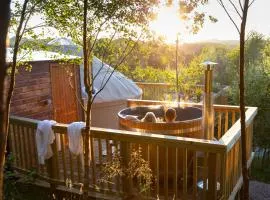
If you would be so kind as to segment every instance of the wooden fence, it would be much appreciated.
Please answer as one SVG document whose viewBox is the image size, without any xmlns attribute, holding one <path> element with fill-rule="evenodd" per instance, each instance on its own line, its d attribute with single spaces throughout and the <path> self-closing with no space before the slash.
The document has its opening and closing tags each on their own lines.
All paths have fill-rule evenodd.
<svg viewBox="0 0 270 200">
<path fill-rule="evenodd" d="M 152 83 L 136 82 L 137 86 L 141 88 L 143 93 L 142 94 L 142 99 L 147 100 L 161 100 L 159 101 L 167 100 L 167 101 L 171 100 L 176 100 L 177 98 L 175 95 L 175 86 L 171 84 L 167 83 Z"/>
<path fill-rule="evenodd" d="M 124 176 L 117 175 L 104 182 L 104 166 L 114 164 L 115 156 L 119 154 L 121 158 L 121 169 L 129 169 L 132 151 L 142 150 L 142 158 L 148 162 L 153 174 L 151 189 L 144 193 L 148 198 L 156 199 L 234 199 L 242 184 L 241 167 L 241 145 L 239 112 L 239 108 L 235 106 L 225 106 L 215 105 L 215 135 L 217 141 L 143 133 L 118 130 L 95 128 L 91 127 L 90 148 L 90 154 L 86 155 L 89 159 L 90 174 L 88 178 L 89 183 L 89 187 L 84 187 L 97 197 L 105 198 L 106 196 L 112 199 L 121 198 L 126 194 L 138 191 L 138 177 L 131 178 L 128 173 L 133 174 L 136 172 L 126 171 Z M 53 157 L 47 161 L 45 166 L 38 164 L 35 139 L 35 133 L 38 121 L 24 118 L 11 117 L 10 122 L 10 133 L 9 138 L 11 150 L 15 157 L 14 168 L 22 172 L 26 172 L 35 169 L 40 179 L 50 182 L 52 187 L 65 186 L 69 179 L 75 189 L 79 189 L 82 186 L 84 174 L 84 165 L 82 156 L 75 156 L 70 153 L 68 147 L 67 124 L 56 124 L 53 128 L 57 139 L 52 145 Z M 247 153 L 249 160 L 249 167 L 252 160 L 252 128 L 253 120 L 257 112 L 257 108 L 248 107 L 246 113 L 247 135 L 247 142 L 248 146 Z M 129 100 L 128 106 L 156 104 L 162 104 L 165 102 L 151 101 Z M 195 106 L 199 107 L 202 105 L 196 104 L 185 104 L 185 106 Z"/>
<path fill-rule="evenodd" d="M 169 101 L 175 101 L 177 100 L 176 87 L 175 85 L 168 83 L 154 83 L 136 82 L 137 86 L 141 88 L 143 93 L 142 94 L 142 99 L 145 100 L 150 100 Z M 196 102 L 200 102 L 202 99 L 201 97 L 203 93 L 204 85 L 197 85 L 187 90 L 189 91 L 180 91 L 187 96 L 185 96 L 180 97 L 184 99 L 187 101 L 191 99 Z M 221 88 L 219 92 L 215 93 L 213 97 L 216 104 L 227 104 L 227 92 L 229 88 L 228 86 L 223 86 L 225 87 Z"/>
</svg>

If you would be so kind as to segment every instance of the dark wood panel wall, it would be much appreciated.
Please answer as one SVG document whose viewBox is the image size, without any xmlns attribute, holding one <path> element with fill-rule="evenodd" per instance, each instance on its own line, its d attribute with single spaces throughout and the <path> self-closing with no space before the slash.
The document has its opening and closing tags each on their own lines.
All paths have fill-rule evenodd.
<svg viewBox="0 0 270 200">
<path fill-rule="evenodd" d="M 50 65 L 54 64 L 58 65 L 57 62 L 47 61 L 39 61 L 37 62 L 31 62 L 32 68 L 31 72 L 27 71 L 26 72 L 24 68 L 20 68 L 16 77 L 16 84 L 13 95 L 11 105 L 11 114 L 13 115 L 35 119 L 43 120 L 46 119 L 54 119 L 53 113 L 54 107 L 53 109 L 52 94 L 52 85 L 50 71 Z M 78 84 L 78 92 L 80 85 L 79 77 L 75 77 Z M 79 71 L 79 67 L 74 68 Z"/>
<path fill-rule="evenodd" d="M 40 61 L 38 62 L 31 62 L 32 68 L 31 72 L 27 71 L 26 72 L 24 68 L 20 68 L 16 77 L 16 85 L 15 87 L 11 105 L 11 114 L 13 115 L 43 120 L 44 119 L 52 119 L 52 113 L 51 92 L 50 67 L 49 69 L 50 63 L 47 61 Z"/>
</svg>

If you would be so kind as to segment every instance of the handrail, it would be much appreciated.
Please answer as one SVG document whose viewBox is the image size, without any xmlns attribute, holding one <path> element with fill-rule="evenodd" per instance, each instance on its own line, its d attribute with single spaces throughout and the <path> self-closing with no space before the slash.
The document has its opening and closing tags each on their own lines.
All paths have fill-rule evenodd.
<svg viewBox="0 0 270 200">
<path fill-rule="evenodd" d="M 148 82 L 134 82 L 138 85 L 140 85 L 145 86 L 143 85 L 148 86 L 165 86 L 166 87 L 171 86 L 175 87 L 177 85 L 170 83 L 162 83 Z M 197 84 L 196 87 L 204 88 L 203 87 L 205 86 L 201 84 Z"/>
<path fill-rule="evenodd" d="M 177 102 L 168 101 L 164 101 L 148 100 L 129 99 L 128 100 L 127 98 L 127 103 L 129 107 L 131 107 L 141 105 L 173 105 L 177 105 Z M 240 108 L 239 106 L 225 105 L 215 105 L 217 104 L 213 105 L 214 109 L 215 110 L 217 111 L 222 110 L 226 110 L 231 111 L 231 110 L 235 111 L 240 112 Z M 180 102 L 180 106 L 187 106 L 202 107 L 202 103 L 196 103 L 184 102 Z"/>
<path fill-rule="evenodd" d="M 217 141 L 201 139 L 175 136 L 164 135 L 149 133 L 144 133 L 129 131 L 109 129 L 107 129 L 92 127 L 91 129 L 91 133 L 93 137 L 100 138 L 104 138 L 103 134 L 104 135 L 105 135 L 109 138 L 116 140 L 134 142 L 138 142 L 148 144 L 157 144 L 162 146 L 166 146 L 166 145 L 170 146 L 175 147 L 187 148 L 195 150 L 196 149 L 203 149 L 206 151 L 218 153 L 225 152 L 223 151 L 227 148 L 222 144 L 221 144 Z"/>
<path fill-rule="evenodd" d="M 225 145 L 227 148 L 227 153 L 231 149 L 241 136 L 241 129 L 240 118 L 222 137 L 219 141 L 220 143 Z M 258 109 L 257 107 L 247 107 L 247 110 L 245 114 L 246 116 L 246 128 L 249 126 L 254 119 L 257 113 Z"/>
<path fill-rule="evenodd" d="M 141 86 L 145 86 L 143 85 L 148 86 L 167 86 L 165 87 L 172 86 L 176 86 L 174 84 L 168 83 L 159 83 L 145 82 L 136 82 L 134 83 Z"/>
<path fill-rule="evenodd" d="M 178 147 L 176 146 L 183 148 L 187 147 L 191 149 L 207 149 L 205 150 L 217 153 L 223 152 L 227 148 L 222 144 L 217 141 L 201 139 L 181 137 L 177 136 L 162 135 L 158 134 L 148 133 L 142 133 L 133 131 L 119 130 L 111 129 L 107 129 L 95 127 L 91 127 L 91 136 L 98 138 L 108 138 L 121 141 L 138 142 L 143 143 L 154 144 L 158 144 L 162 146 L 169 145 L 169 146 Z M 10 118 L 12 122 L 18 122 L 24 125 L 34 127 L 36 128 L 39 120 L 35 120 L 21 117 L 11 116 Z M 54 125 L 53 124 L 52 129 L 57 133 L 67 133 L 67 124 L 58 123 Z"/>
</svg>

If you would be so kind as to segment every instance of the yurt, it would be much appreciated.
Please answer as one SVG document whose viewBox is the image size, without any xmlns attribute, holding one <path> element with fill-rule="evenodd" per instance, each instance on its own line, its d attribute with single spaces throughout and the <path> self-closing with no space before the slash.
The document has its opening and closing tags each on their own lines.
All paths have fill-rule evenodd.
<svg viewBox="0 0 270 200">
<path fill-rule="evenodd" d="M 72 61 L 80 57 L 69 56 L 52 52 L 44 51 L 34 51 L 26 57 L 22 57 L 23 53 L 18 56 L 18 60 L 26 62 L 31 65 L 31 69 L 27 69 L 24 67 L 19 67 L 16 76 L 16 84 L 15 86 L 11 104 L 11 114 L 16 116 L 25 117 L 42 120 L 49 119 L 53 119 L 61 123 L 70 123 L 70 122 L 83 120 L 83 114 L 79 103 L 77 97 L 81 98 L 79 65 Z M 9 49 L 7 54 L 7 58 L 11 63 L 12 53 L 12 49 Z M 62 63 L 62 58 L 70 62 Z"/>
<path fill-rule="evenodd" d="M 35 51 L 27 58 L 22 59 L 27 62 L 32 66 L 30 71 L 25 69 L 24 67 L 20 67 L 16 76 L 16 84 L 11 104 L 11 114 L 18 116 L 42 120 L 47 119 L 53 119 L 60 123 L 70 123 L 74 121 L 80 121 L 84 119 L 84 114 L 79 100 L 83 99 L 84 101 L 88 98 L 84 91 L 83 74 L 83 67 L 72 61 L 81 57 L 76 56 L 66 55 L 53 52 L 43 51 Z M 141 89 L 132 81 L 120 73 L 116 71 L 110 76 L 113 69 L 94 56 L 93 63 L 93 76 L 96 76 L 94 83 L 94 91 L 97 91 L 104 86 L 104 81 L 110 77 L 104 88 L 95 98 L 92 108 L 92 126 L 107 128 L 118 128 L 118 124 L 117 113 L 122 109 L 126 107 L 126 100 L 130 98 L 140 98 L 142 93 Z M 7 57 L 11 62 L 12 54 L 11 49 L 9 49 Z M 62 60 L 71 61 L 63 63 Z"/>
<path fill-rule="evenodd" d="M 121 110 L 127 106 L 126 99 L 140 99 L 142 95 L 142 91 L 134 82 L 115 70 L 110 66 L 103 62 L 98 58 L 94 57 L 92 63 L 93 77 L 95 77 L 93 87 L 93 95 L 97 94 L 93 102 L 92 111 L 92 125 L 98 127 L 117 129 L 119 128 L 117 113 Z M 82 90 L 82 95 L 86 103 L 87 96 L 85 92 L 83 80 L 83 66 L 81 66 L 80 71 Z M 101 92 L 97 92 L 102 88 Z M 106 83 L 107 79 L 109 81 Z"/>
<path fill-rule="evenodd" d="M 70 39 L 62 37 L 58 37 L 60 38 L 56 38 L 47 43 L 47 45 L 51 51 L 62 52 L 60 53 L 71 55 L 79 56 L 81 57 L 83 55 L 82 50 L 82 48 L 80 48 Z"/>
<path fill-rule="evenodd" d="M 94 91 L 98 91 L 102 88 L 112 72 L 113 73 L 109 80 L 102 91 L 98 93 L 93 103 L 92 108 L 92 125 L 98 127 L 118 129 L 118 120 L 117 115 L 120 110 L 126 107 L 126 99 L 136 99 L 141 98 L 142 94 L 142 90 L 131 80 L 126 77 L 122 74 L 116 71 L 113 72 L 113 68 L 94 56 L 92 63 L 93 75 L 95 78 L 93 87 Z M 60 52 L 81 57 L 82 55 L 82 50 L 71 40 L 67 38 L 56 38 L 46 44 L 51 47 L 57 50 L 60 50 Z M 83 69 L 83 64 L 80 67 L 80 84 L 82 89 L 81 91 L 82 97 L 85 103 L 86 103 L 87 96 L 84 88 Z"/>
</svg>

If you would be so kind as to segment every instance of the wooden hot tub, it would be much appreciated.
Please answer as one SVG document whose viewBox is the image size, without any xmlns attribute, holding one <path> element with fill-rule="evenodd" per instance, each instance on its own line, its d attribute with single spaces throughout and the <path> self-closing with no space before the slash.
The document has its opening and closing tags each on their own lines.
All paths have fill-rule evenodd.
<svg viewBox="0 0 270 200">
<path fill-rule="evenodd" d="M 176 111 L 177 116 L 175 122 L 168 123 L 164 121 L 165 110 L 164 106 L 138 106 L 140 107 L 135 107 L 123 109 L 118 113 L 119 125 L 121 129 L 128 130 L 153 133 L 168 135 L 197 138 L 203 138 L 202 129 L 202 110 L 198 108 L 194 107 L 187 107 L 183 108 L 179 107 L 173 107 Z M 158 122 L 153 123 L 149 122 L 145 122 L 139 121 L 144 117 L 147 112 L 153 112 L 158 119 Z M 134 120 L 126 119 L 126 115 L 137 117 L 138 121 Z"/>
</svg>

